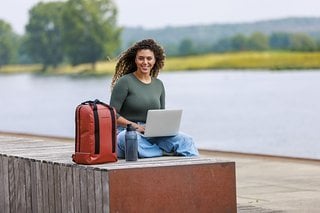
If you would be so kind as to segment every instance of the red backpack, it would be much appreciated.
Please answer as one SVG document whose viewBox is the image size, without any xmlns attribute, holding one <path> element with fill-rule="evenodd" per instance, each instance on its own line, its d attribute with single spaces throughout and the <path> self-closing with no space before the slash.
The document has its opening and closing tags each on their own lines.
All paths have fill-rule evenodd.
<svg viewBox="0 0 320 213">
<path fill-rule="evenodd" d="M 75 133 L 75 154 L 72 155 L 72 159 L 75 163 L 82 164 L 98 164 L 117 161 L 116 146 L 116 113 L 115 109 L 108 105 L 96 99 L 95 101 L 87 101 L 82 103 L 76 107 L 75 116 L 75 122 L 76 126 Z"/>
</svg>

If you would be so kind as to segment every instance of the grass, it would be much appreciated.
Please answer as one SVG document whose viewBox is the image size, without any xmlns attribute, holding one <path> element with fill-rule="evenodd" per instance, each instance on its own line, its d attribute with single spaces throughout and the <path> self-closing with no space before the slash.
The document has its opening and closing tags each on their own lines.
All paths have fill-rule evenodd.
<svg viewBox="0 0 320 213">
<path fill-rule="evenodd" d="M 42 68 L 42 66 L 38 64 L 34 64 L 30 65 L 29 64 L 27 65 L 10 65 L 4 66 L 0 68 L 0 73 L 6 73 L 10 74 L 26 72 L 27 73 L 35 72 L 39 72 Z"/>
<path fill-rule="evenodd" d="M 116 64 L 116 62 L 115 61 L 112 61 L 108 62 L 99 62 L 96 64 L 96 68 L 94 72 L 92 70 L 92 65 L 90 64 L 83 64 L 75 66 L 68 65 L 64 65 L 60 66 L 55 69 L 52 69 L 47 71 L 48 73 L 63 74 L 69 74 L 71 75 L 76 74 L 89 75 L 91 74 L 98 75 L 113 74 L 114 72 L 114 68 Z"/>
<path fill-rule="evenodd" d="M 195 70 L 218 69 L 265 69 L 269 70 L 308 69 L 320 69 L 320 52 L 239 52 L 237 53 L 209 54 L 183 57 L 167 57 L 165 64 L 164 71 Z M 96 70 L 92 71 L 91 64 L 84 64 L 76 66 L 62 65 L 54 69 L 50 68 L 44 73 L 51 74 L 89 75 L 100 75 L 113 74 L 116 61 L 112 60 L 107 62 L 98 62 L 96 65 Z M 37 73 L 41 72 L 42 65 L 9 65 L 1 68 L 0 73 L 20 73 L 24 72 Z"/>
<path fill-rule="evenodd" d="M 242 52 L 238 53 L 210 54 L 206 55 L 185 57 L 186 58 L 170 58 L 166 61 L 165 70 L 187 70 L 210 69 L 266 69 L 270 70 L 293 69 L 315 69 L 320 68 L 320 52 L 309 53 L 295 52 Z"/>
</svg>

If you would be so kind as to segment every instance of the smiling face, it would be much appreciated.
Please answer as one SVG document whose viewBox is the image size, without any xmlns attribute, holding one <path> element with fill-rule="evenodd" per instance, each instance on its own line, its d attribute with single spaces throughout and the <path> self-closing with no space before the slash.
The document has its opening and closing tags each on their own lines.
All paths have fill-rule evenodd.
<svg viewBox="0 0 320 213">
<path fill-rule="evenodd" d="M 143 50 L 138 50 L 136 55 L 135 62 L 137 67 L 137 71 L 141 73 L 142 74 L 150 74 L 151 71 L 156 61 L 153 51 L 152 51 L 148 49 L 141 49 Z"/>
</svg>

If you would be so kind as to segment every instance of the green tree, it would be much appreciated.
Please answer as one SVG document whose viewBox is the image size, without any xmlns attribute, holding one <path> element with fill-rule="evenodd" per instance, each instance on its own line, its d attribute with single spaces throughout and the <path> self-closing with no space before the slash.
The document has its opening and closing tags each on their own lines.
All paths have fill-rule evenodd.
<svg viewBox="0 0 320 213">
<path fill-rule="evenodd" d="M 243 51 L 248 49 L 248 40 L 245 36 L 241 34 L 238 34 L 234 36 L 231 39 L 231 45 L 233 50 L 238 51 Z"/>
<path fill-rule="evenodd" d="M 212 46 L 212 51 L 215 52 L 227 52 L 232 50 L 232 42 L 230 38 L 224 38 L 222 39 L 221 39 Z"/>
<path fill-rule="evenodd" d="M 18 63 L 21 64 L 30 64 L 41 63 L 41 61 L 39 59 L 38 61 L 31 55 L 29 53 L 27 45 L 27 37 L 28 36 L 24 35 L 19 38 L 18 58 Z"/>
<path fill-rule="evenodd" d="M 314 42 L 316 42 L 316 46 L 317 46 L 316 50 L 319 51 L 320 51 L 320 40 L 318 39 Z"/>
<path fill-rule="evenodd" d="M 94 71 L 96 62 L 108 56 L 111 56 L 120 44 L 120 35 L 121 29 L 116 27 L 116 20 L 117 10 L 115 4 L 110 0 L 69 0 L 66 4 L 66 6 L 63 11 L 63 37 L 65 49 L 68 58 L 73 65 L 84 63 L 91 63 Z"/>
<path fill-rule="evenodd" d="M 193 42 L 191 39 L 183 39 L 180 43 L 178 49 L 179 55 L 191 55 L 195 53 L 195 50 Z"/>
<path fill-rule="evenodd" d="M 248 39 L 248 48 L 251 50 L 255 50 L 260 51 L 269 49 L 269 45 L 268 36 L 267 36 L 260 32 L 254 32 Z"/>
<path fill-rule="evenodd" d="M 0 68 L 4 65 L 8 64 L 12 62 L 15 54 L 15 50 L 14 41 L 12 38 L 13 38 L 14 34 L 9 24 L 2 20 L 0 20 Z"/>
<path fill-rule="evenodd" d="M 275 49 L 280 50 L 280 49 L 284 50 L 285 49 L 289 49 L 290 43 L 290 35 L 289 33 L 279 32 L 275 32 L 277 33 L 272 33 L 269 38 L 269 45 L 271 49 Z"/>
<path fill-rule="evenodd" d="M 316 41 L 311 38 L 311 37 L 306 34 L 302 33 L 298 33 L 290 36 L 290 49 L 296 51 L 314 51 L 317 49 L 317 45 Z"/>
<path fill-rule="evenodd" d="M 26 38 L 24 46 L 27 53 L 32 57 L 34 61 L 38 61 L 43 64 L 44 68 L 42 69 L 45 70 L 49 66 L 55 67 L 63 61 L 63 55 L 64 57 L 61 30 L 61 13 L 64 3 L 62 2 L 56 2 L 44 3 L 40 2 L 35 6 L 31 9 L 29 22 L 26 27 Z"/>
</svg>

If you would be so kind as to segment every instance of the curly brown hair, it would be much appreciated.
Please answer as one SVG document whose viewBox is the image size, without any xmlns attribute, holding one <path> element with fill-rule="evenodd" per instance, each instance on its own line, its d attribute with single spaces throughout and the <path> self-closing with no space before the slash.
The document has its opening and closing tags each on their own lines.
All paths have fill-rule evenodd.
<svg viewBox="0 0 320 213">
<path fill-rule="evenodd" d="M 155 40 L 151 39 L 145 39 L 135 43 L 133 46 L 129 47 L 126 51 L 121 54 L 116 65 L 115 69 L 115 73 L 112 79 L 111 88 L 112 89 L 118 79 L 124 75 L 134 72 L 138 69 L 135 63 L 135 59 L 136 55 L 139 50 L 147 49 L 152 51 L 154 54 L 156 61 L 150 73 L 151 77 L 157 77 L 160 70 L 161 69 L 162 69 L 164 65 L 165 55 L 163 47 L 160 46 Z"/>
</svg>

